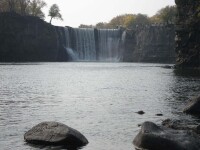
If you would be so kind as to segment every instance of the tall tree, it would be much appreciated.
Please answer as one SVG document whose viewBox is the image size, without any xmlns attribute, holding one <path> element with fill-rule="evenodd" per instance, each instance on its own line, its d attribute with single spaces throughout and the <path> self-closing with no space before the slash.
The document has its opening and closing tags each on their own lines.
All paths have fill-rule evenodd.
<svg viewBox="0 0 200 150">
<path fill-rule="evenodd" d="M 79 27 L 80 28 L 93 28 L 93 26 L 91 25 L 80 24 Z"/>
<path fill-rule="evenodd" d="M 150 21 L 147 15 L 143 14 L 137 14 L 135 18 L 135 22 L 134 20 L 135 24 L 136 25 L 143 25 L 150 24 Z"/>
<path fill-rule="evenodd" d="M 112 27 L 110 28 L 115 28 L 119 26 L 124 26 L 124 19 L 126 15 L 121 15 L 117 16 L 112 19 L 111 20 L 108 24 L 110 24 L 108 26 Z"/>
<path fill-rule="evenodd" d="M 15 12 L 16 10 L 16 6 L 17 0 L 7 0 L 8 4 L 8 8 L 10 12 Z"/>
<path fill-rule="evenodd" d="M 108 24 L 103 22 L 100 22 L 96 24 L 95 27 L 99 29 L 103 29 L 108 28 Z"/>
<path fill-rule="evenodd" d="M 0 0 L 0 12 L 18 12 L 19 1 L 15 0 Z"/>
<path fill-rule="evenodd" d="M 135 22 L 136 15 L 128 15 L 125 17 L 124 24 L 125 26 L 124 27 L 128 28 L 132 28 L 134 26 Z"/>
<path fill-rule="evenodd" d="M 114 28 L 118 26 L 128 27 L 132 26 L 133 23 L 135 18 L 135 15 L 131 14 L 123 14 L 125 15 L 120 15 L 116 17 L 115 17 L 108 23 L 108 27 L 109 26 L 112 28 Z"/>
<path fill-rule="evenodd" d="M 8 11 L 8 1 L 4 0 L 0 0 L 0 12 L 3 12 Z"/>
<path fill-rule="evenodd" d="M 159 10 L 156 14 L 157 15 L 155 15 L 150 19 L 155 23 L 162 23 L 173 24 L 175 23 L 176 15 L 177 11 L 176 6 L 166 6 L 166 7 Z"/>
<path fill-rule="evenodd" d="M 36 16 L 42 19 L 46 18 L 45 17 L 45 15 L 42 11 L 42 7 L 43 9 L 47 4 L 42 0 L 32 0 L 30 3 L 28 10 L 29 8 L 29 14 L 33 16 Z"/>
<path fill-rule="evenodd" d="M 29 12 L 27 12 L 27 8 L 29 7 L 31 1 L 29 0 L 18 0 L 19 6 L 19 12 L 21 15 L 25 15 Z"/>
<path fill-rule="evenodd" d="M 57 4 L 53 4 L 50 8 L 49 13 L 50 18 L 51 16 L 50 23 L 51 23 L 53 18 L 63 20 L 61 13 L 60 15 L 60 10 Z"/>
</svg>

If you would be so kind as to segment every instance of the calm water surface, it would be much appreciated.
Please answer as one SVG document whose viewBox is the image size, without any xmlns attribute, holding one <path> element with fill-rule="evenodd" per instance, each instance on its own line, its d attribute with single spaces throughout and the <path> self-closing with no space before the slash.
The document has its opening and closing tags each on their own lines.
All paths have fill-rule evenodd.
<svg viewBox="0 0 200 150">
<path fill-rule="evenodd" d="M 124 63 L 28 63 L 26 64 L 0 64 L 0 149 L 5 150 L 24 150 L 28 149 L 35 150 L 40 148 L 31 147 L 24 142 L 23 137 L 24 133 L 33 126 L 43 121 L 56 121 L 64 123 L 82 132 L 88 139 L 90 143 L 82 149 L 87 150 L 129 150 L 134 149 L 132 142 L 139 130 L 138 124 L 148 120 L 158 123 L 167 118 L 182 119 L 189 120 L 196 123 L 197 118 L 187 115 L 181 113 L 182 109 L 187 99 L 200 93 L 200 78 L 196 76 L 183 76 L 174 72 L 173 69 L 164 69 L 162 64 L 146 64 Z M 139 115 L 134 112 L 141 110 L 147 112 L 143 115 Z M 161 117 L 156 116 L 157 112 L 165 115 Z M 60 149 L 58 148 L 52 148 L 48 147 L 43 149 Z"/>
</svg>

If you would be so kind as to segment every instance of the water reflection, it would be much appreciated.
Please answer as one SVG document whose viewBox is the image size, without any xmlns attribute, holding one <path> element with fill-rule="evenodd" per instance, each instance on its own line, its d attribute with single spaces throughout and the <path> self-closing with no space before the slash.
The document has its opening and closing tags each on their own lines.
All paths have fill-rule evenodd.
<svg viewBox="0 0 200 150">
<path fill-rule="evenodd" d="M 163 68 L 166 65 L 159 64 L 109 63 L 39 63 L 40 65 L 35 64 L 29 65 L 0 65 L 0 130 L 1 134 L 0 139 L 0 148 L 6 150 L 13 149 L 17 150 L 26 149 L 30 149 L 30 146 L 24 143 L 23 136 L 25 132 L 38 123 L 45 121 L 54 121 L 61 122 L 78 130 L 86 136 L 90 143 L 82 149 L 87 150 L 116 150 L 133 149 L 132 140 L 139 130 L 138 125 L 145 121 L 152 121 L 156 123 L 161 123 L 161 121 L 168 118 L 183 119 L 197 122 L 197 118 L 183 114 L 181 109 L 184 107 L 187 99 L 198 94 L 200 87 L 200 77 L 177 73 L 176 70 Z M 60 149 L 60 147 L 32 147 L 31 150 L 36 150 L 40 148 L 47 149 Z M 142 116 L 135 113 L 141 109 L 146 113 Z M 155 116 L 159 113 L 164 116 Z"/>
<path fill-rule="evenodd" d="M 14 65 L 18 66 L 16 65 L 41 65 L 43 63 L 36 63 L 38 62 L 34 63 L 32 62 L 22 63 L 18 63 L 12 62 L 14 63 L 0 63 L 0 65 L 4 66 L 5 64 L 5 66 L 12 65 L 12 66 Z"/>
<path fill-rule="evenodd" d="M 174 69 L 174 73 L 176 76 L 187 77 L 195 77 L 200 78 L 200 70 L 198 69 Z"/>
<path fill-rule="evenodd" d="M 173 113 L 177 115 L 177 118 L 175 118 L 187 124 L 198 124 L 199 120 L 200 121 L 199 117 L 195 116 L 188 115 L 183 113 L 183 110 L 186 106 L 189 100 L 199 95 L 200 87 L 200 71 L 194 69 L 182 70 L 174 69 L 173 74 L 174 72 L 173 83 L 170 89 L 171 89 L 172 96 L 171 103 L 172 101 L 171 106 L 173 109 Z M 174 102 L 176 102 L 176 105 L 174 105 Z"/>
<path fill-rule="evenodd" d="M 51 150 L 80 150 L 84 148 L 85 147 L 79 147 L 65 146 L 50 146 L 40 145 L 28 144 L 26 143 L 25 145 L 33 148 L 36 149 Z"/>
</svg>

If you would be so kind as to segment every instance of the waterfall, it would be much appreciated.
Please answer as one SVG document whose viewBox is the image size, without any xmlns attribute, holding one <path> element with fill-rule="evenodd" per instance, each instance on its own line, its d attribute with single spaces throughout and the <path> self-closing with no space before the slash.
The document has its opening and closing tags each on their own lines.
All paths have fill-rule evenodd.
<svg viewBox="0 0 200 150">
<path fill-rule="evenodd" d="M 65 43 L 64 48 L 67 53 L 68 57 L 69 55 L 70 60 L 75 61 L 79 60 L 78 54 L 72 49 L 72 42 L 73 38 L 70 36 L 70 32 L 68 27 L 65 27 L 64 30 L 65 39 Z"/>
<path fill-rule="evenodd" d="M 76 44 L 75 51 L 77 52 L 79 60 L 82 61 L 95 61 L 96 59 L 96 51 L 95 44 L 94 29 L 81 29 L 78 28 L 74 29 L 76 40 Z"/>
<path fill-rule="evenodd" d="M 98 29 L 99 46 L 99 60 L 102 61 L 120 61 L 121 47 L 120 49 L 121 34 L 120 30 L 116 29 L 100 29 L 99 31 Z"/>
<path fill-rule="evenodd" d="M 122 55 L 121 40 L 122 35 L 121 30 L 115 29 L 95 29 L 81 28 L 61 27 L 57 27 L 57 31 L 59 36 L 61 50 L 60 54 L 64 54 L 63 53 L 64 50 L 67 56 L 67 60 L 72 61 L 120 61 Z"/>
</svg>

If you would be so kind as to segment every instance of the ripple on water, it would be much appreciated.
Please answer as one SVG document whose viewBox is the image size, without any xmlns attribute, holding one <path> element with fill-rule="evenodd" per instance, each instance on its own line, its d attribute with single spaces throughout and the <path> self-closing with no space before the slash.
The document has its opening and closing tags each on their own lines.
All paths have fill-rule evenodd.
<svg viewBox="0 0 200 150">
<path fill-rule="evenodd" d="M 27 65 L 0 65 L 1 72 L 0 73 L 1 80 L 0 81 L 0 145 L 1 149 L 6 150 L 14 149 L 18 150 L 27 149 L 37 150 L 39 147 L 31 147 L 24 142 L 23 138 L 23 134 L 33 126 L 43 121 L 56 121 L 64 123 L 82 132 L 88 139 L 90 143 L 83 150 L 116 150 L 133 149 L 132 140 L 139 130 L 138 124 L 140 124 L 147 120 L 159 123 L 164 119 L 171 118 L 186 120 L 193 122 L 199 122 L 197 118 L 182 114 L 181 110 L 184 106 L 187 99 L 198 94 L 200 87 L 200 78 L 197 76 L 190 76 L 186 75 L 182 76 L 171 69 L 164 69 L 162 64 L 145 64 L 123 63 L 39 63 L 39 65 L 35 64 Z M 140 115 L 134 113 L 142 109 L 146 114 Z M 61 149 L 57 147 L 47 147 L 43 149 Z M 162 112 L 163 117 L 155 115 Z"/>
</svg>

